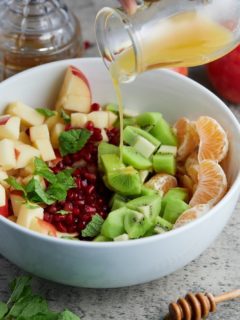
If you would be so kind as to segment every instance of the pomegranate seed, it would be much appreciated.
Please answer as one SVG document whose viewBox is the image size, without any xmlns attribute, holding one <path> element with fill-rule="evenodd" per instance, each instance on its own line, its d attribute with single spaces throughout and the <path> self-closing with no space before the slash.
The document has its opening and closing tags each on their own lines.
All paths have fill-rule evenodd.
<svg viewBox="0 0 240 320">
<path fill-rule="evenodd" d="M 67 124 L 65 127 L 65 131 L 69 131 L 69 130 L 73 129 L 71 125 L 72 124 Z"/>
<path fill-rule="evenodd" d="M 64 210 L 70 212 L 73 210 L 73 204 L 70 202 L 66 202 L 64 206 Z"/>
<path fill-rule="evenodd" d="M 78 178 L 75 180 L 77 187 L 78 188 L 80 189 L 82 186 L 82 182 L 80 178 Z"/>
<path fill-rule="evenodd" d="M 71 226 L 73 224 L 74 220 L 73 216 L 74 215 L 70 214 L 68 215 L 67 215 L 65 220 L 66 224 Z"/>
<path fill-rule="evenodd" d="M 66 233 L 67 232 L 67 228 L 60 222 L 59 221 L 56 225 L 57 230 L 63 233 Z"/>
<path fill-rule="evenodd" d="M 51 214 L 53 214 L 57 212 L 58 211 L 56 205 L 55 204 L 51 205 L 48 209 L 48 212 Z"/>
<path fill-rule="evenodd" d="M 84 46 L 85 51 L 86 50 L 92 47 L 93 45 L 90 41 L 86 40 L 86 42 L 85 40 L 83 44 Z"/>
<path fill-rule="evenodd" d="M 73 215 L 76 216 L 80 214 L 80 209 L 78 207 L 74 207 L 73 210 Z"/>
<path fill-rule="evenodd" d="M 90 130 L 90 131 L 94 130 L 94 123 L 92 121 L 88 121 L 86 124 L 86 129 Z"/>
<path fill-rule="evenodd" d="M 101 108 L 99 104 L 97 103 L 93 103 L 91 106 L 91 110 L 92 112 L 95 111 L 99 111 Z"/>
<path fill-rule="evenodd" d="M 90 213 L 91 214 L 96 212 L 96 208 L 92 207 L 88 205 L 85 205 L 85 209 L 84 207 L 86 213 Z"/>
<path fill-rule="evenodd" d="M 67 232 L 71 234 L 71 233 L 75 233 L 77 230 L 77 226 L 73 225 L 71 226 L 67 226 Z"/>
</svg>

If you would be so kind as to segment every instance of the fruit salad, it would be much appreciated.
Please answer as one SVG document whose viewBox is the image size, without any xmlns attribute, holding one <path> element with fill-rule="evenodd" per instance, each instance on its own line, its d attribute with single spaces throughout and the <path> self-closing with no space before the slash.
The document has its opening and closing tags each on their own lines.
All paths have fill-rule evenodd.
<svg viewBox="0 0 240 320">
<path fill-rule="evenodd" d="M 227 178 L 221 165 L 228 152 L 228 135 L 217 121 L 207 116 L 192 120 L 181 118 L 172 127 L 159 112 L 147 112 L 140 114 L 124 111 L 123 128 L 121 133 L 118 106 L 111 103 L 101 106 L 97 103 L 93 103 L 90 86 L 86 76 L 76 68 L 70 65 L 66 72 L 60 92 L 54 109 L 42 108 L 34 109 L 20 101 L 9 103 L 0 119 L 0 215 L 25 228 L 48 236 L 81 241 L 122 241 L 136 239 L 165 233 L 182 226 L 206 214 L 214 205 L 218 203 L 227 191 Z M 119 147 L 121 134 L 125 144 Z"/>
</svg>

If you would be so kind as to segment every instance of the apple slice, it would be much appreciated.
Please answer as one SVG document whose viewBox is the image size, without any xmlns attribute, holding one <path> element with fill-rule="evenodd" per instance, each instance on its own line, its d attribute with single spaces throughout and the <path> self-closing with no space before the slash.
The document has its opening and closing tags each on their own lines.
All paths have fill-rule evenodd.
<svg viewBox="0 0 240 320">
<path fill-rule="evenodd" d="M 66 110 L 85 113 L 89 113 L 91 108 L 91 102 L 92 98 L 91 95 L 91 91 L 89 83 L 85 75 L 78 69 L 76 67 L 70 66 L 67 70 L 61 90 L 56 104 L 56 109 L 61 110 L 62 108 Z"/>
<path fill-rule="evenodd" d="M 54 237 L 57 237 L 57 231 L 55 227 L 51 224 L 45 221 L 38 218 L 35 218 L 32 222 L 30 226 L 30 230 L 46 235 Z"/>
<path fill-rule="evenodd" d="M 36 157 L 40 157 L 40 151 L 37 149 L 31 146 L 24 144 L 20 144 L 16 146 L 15 147 L 16 160 L 16 164 L 15 168 L 19 169 L 24 168 L 31 162 L 31 160 L 35 158 Z"/>
<path fill-rule="evenodd" d="M 55 116 L 50 117 L 47 119 L 46 119 L 45 123 L 48 127 L 48 128 L 50 132 L 52 128 L 58 123 L 64 124 L 64 120 L 58 115 L 53 115 Z"/>
<path fill-rule="evenodd" d="M 88 114 L 88 121 L 94 122 L 93 123 L 95 128 L 103 129 L 104 128 L 108 128 L 109 124 L 109 116 L 108 111 L 95 111 Z"/>
<path fill-rule="evenodd" d="M 108 117 L 109 121 L 108 122 L 108 127 L 106 128 L 112 128 L 113 124 L 117 121 L 118 117 L 116 114 L 110 111 L 108 111 Z"/>
<path fill-rule="evenodd" d="M 22 198 L 21 192 L 13 191 L 10 195 L 10 199 L 12 207 L 13 212 L 15 217 L 18 217 L 19 212 L 22 205 L 23 204 L 26 202 L 23 197 Z"/>
<path fill-rule="evenodd" d="M 56 159 L 56 157 L 51 143 L 49 139 L 39 139 L 34 142 L 34 144 L 39 151 L 43 161 L 50 161 Z"/>
<path fill-rule="evenodd" d="M 7 138 L 15 140 L 17 140 L 19 139 L 20 129 L 20 118 L 14 116 L 12 117 L 8 115 L 5 115 L 0 117 L 0 139 Z"/>
<path fill-rule="evenodd" d="M 19 137 L 19 142 L 22 142 L 24 144 L 31 145 L 31 141 L 28 135 L 25 131 L 21 131 Z"/>
<path fill-rule="evenodd" d="M 87 122 L 88 122 L 88 118 L 87 114 L 81 113 L 72 113 L 71 116 L 71 126 L 74 128 L 84 128 Z"/>
<path fill-rule="evenodd" d="M 4 139 L 0 141 L 0 166 L 2 166 L 4 170 L 8 170 L 16 168 L 16 161 L 14 140 Z"/>
<path fill-rule="evenodd" d="M 32 126 L 29 131 L 30 133 L 30 138 L 31 142 L 35 142 L 36 140 L 43 139 L 50 139 L 49 130 L 47 125 L 45 124 L 41 124 L 43 125 L 36 126 Z"/>
<path fill-rule="evenodd" d="M 59 137 L 61 133 L 65 131 L 65 125 L 60 123 L 58 123 L 52 128 L 51 133 L 51 142 L 54 149 L 58 149 L 59 145 Z"/>
<path fill-rule="evenodd" d="M 80 235 L 79 234 L 78 232 L 72 233 L 66 233 L 58 232 L 57 230 L 57 237 L 61 239 L 62 238 L 76 238 Z"/>
<path fill-rule="evenodd" d="M 41 125 L 44 121 L 45 117 L 32 108 L 26 105 L 21 102 L 15 102 L 10 104 L 9 104 L 6 110 L 7 113 L 11 115 L 19 117 L 22 121 L 22 124 L 28 127 L 30 126 L 34 126 Z"/>
<path fill-rule="evenodd" d="M 0 184 L 0 207 L 1 207 L 5 206 L 7 201 L 6 196 L 6 192 L 4 187 Z"/>
<path fill-rule="evenodd" d="M 36 218 L 43 219 L 44 215 L 44 209 L 41 207 L 34 204 L 31 205 L 23 203 L 25 204 L 22 204 L 19 210 L 17 221 L 17 225 L 18 224 L 24 227 L 29 228 L 31 224 Z"/>
</svg>

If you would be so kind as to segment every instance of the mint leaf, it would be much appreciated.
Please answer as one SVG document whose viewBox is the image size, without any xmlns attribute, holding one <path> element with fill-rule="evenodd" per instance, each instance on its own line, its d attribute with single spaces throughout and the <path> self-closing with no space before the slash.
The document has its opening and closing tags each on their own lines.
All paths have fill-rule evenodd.
<svg viewBox="0 0 240 320">
<path fill-rule="evenodd" d="M 37 315 L 40 314 L 47 314 L 49 309 L 48 308 L 47 302 L 41 297 L 36 295 L 34 296 L 25 297 L 16 302 L 16 303 L 12 308 L 9 313 L 9 317 L 10 316 L 18 318 L 19 317 L 25 319 L 32 319 L 32 317 Z"/>
<path fill-rule="evenodd" d="M 54 201 L 64 201 L 66 199 L 67 195 L 67 191 L 68 189 L 63 185 L 59 183 L 55 183 L 55 184 L 50 185 L 46 192 L 49 199 L 54 199 Z"/>
<path fill-rule="evenodd" d="M 47 118 L 49 118 L 55 115 L 57 113 L 47 108 L 37 108 L 36 111 L 42 115 Z"/>
<path fill-rule="evenodd" d="M 25 197 L 27 196 L 25 188 L 18 182 L 17 182 L 16 178 L 10 176 L 10 177 L 4 180 L 12 187 L 16 190 L 21 191 L 22 191 Z"/>
<path fill-rule="evenodd" d="M 9 304 L 16 302 L 20 297 L 25 296 L 31 294 L 31 290 L 30 285 L 31 277 L 27 276 L 23 276 L 16 278 L 10 285 L 10 289 L 12 293 L 8 301 L 8 305 Z"/>
<path fill-rule="evenodd" d="M 62 109 L 60 115 L 62 119 L 63 119 L 66 124 L 69 124 L 71 121 L 71 119 L 69 115 Z"/>
<path fill-rule="evenodd" d="M 95 214 L 97 215 L 94 215 L 91 221 L 89 222 L 84 230 L 82 230 L 82 236 L 85 237 L 95 237 L 100 234 L 101 228 L 104 221 L 104 220 L 99 214 Z"/>
<path fill-rule="evenodd" d="M 27 195 L 28 199 L 30 202 L 41 203 L 41 202 L 45 203 L 49 205 L 55 202 L 55 200 L 46 192 L 45 191 L 38 180 L 37 179 L 33 177 L 29 182 L 26 187 Z"/>
<path fill-rule="evenodd" d="M 68 310 L 66 310 L 61 313 L 59 315 L 57 319 L 58 320 L 79 320 L 81 319 L 70 311 Z"/>
<path fill-rule="evenodd" d="M 34 174 L 41 176 L 48 181 L 48 182 L 53 183 L 56 181 L 55 174 L 53 173 L 45 162 L 39 158 L 35 158 L 34 162 L 35 170 Z"/>
<path fill-rule="evenodd" d="M 8 311 L 8 307 L 7 304 L 6 304 L 2 302 L 0 302 L 0 320 L 4 319 L 4 317 Z"/>
<path fill-rule="evenodd" d="M 85 145 L 89 139 L 91 135 L 91 132 L 86 129 L 73 129 L 71 130 L 62 132 L 59 137 L 60 152 L 62 156 L 68 155 L 69 154 L 73 154 L 81 150 Z"/>
<path fill-rule="evenodd" d="M 66 169 L 60 172 L 55 176 L 58 183 L 63 185 L 68 189 L 72 188 L 76 186 L 74 178 L 72 176 L 73 171 L 74 173 L 74 169 Z"/>
</svg>

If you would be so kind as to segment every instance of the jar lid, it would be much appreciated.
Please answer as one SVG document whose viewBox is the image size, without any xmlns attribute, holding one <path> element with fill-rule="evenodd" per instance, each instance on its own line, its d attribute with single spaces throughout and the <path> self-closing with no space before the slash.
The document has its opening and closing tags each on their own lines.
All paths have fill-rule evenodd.
<svg viewBox="0 0 240 320">
<path fill-rule="evenodd" d="M 0 32 L 3 40 L 1 44 L 4 48 L 13 52 L 21 52 L 25 54 L 36 52 L 37 56 L 38 55 L 54 52 L 63 46 L 66 50 L 66 47 L 79 32 L 78 22 L 74 16 L 62 2 L 58 0 L 2 0 L 0 6 Z"/>
</svg>

